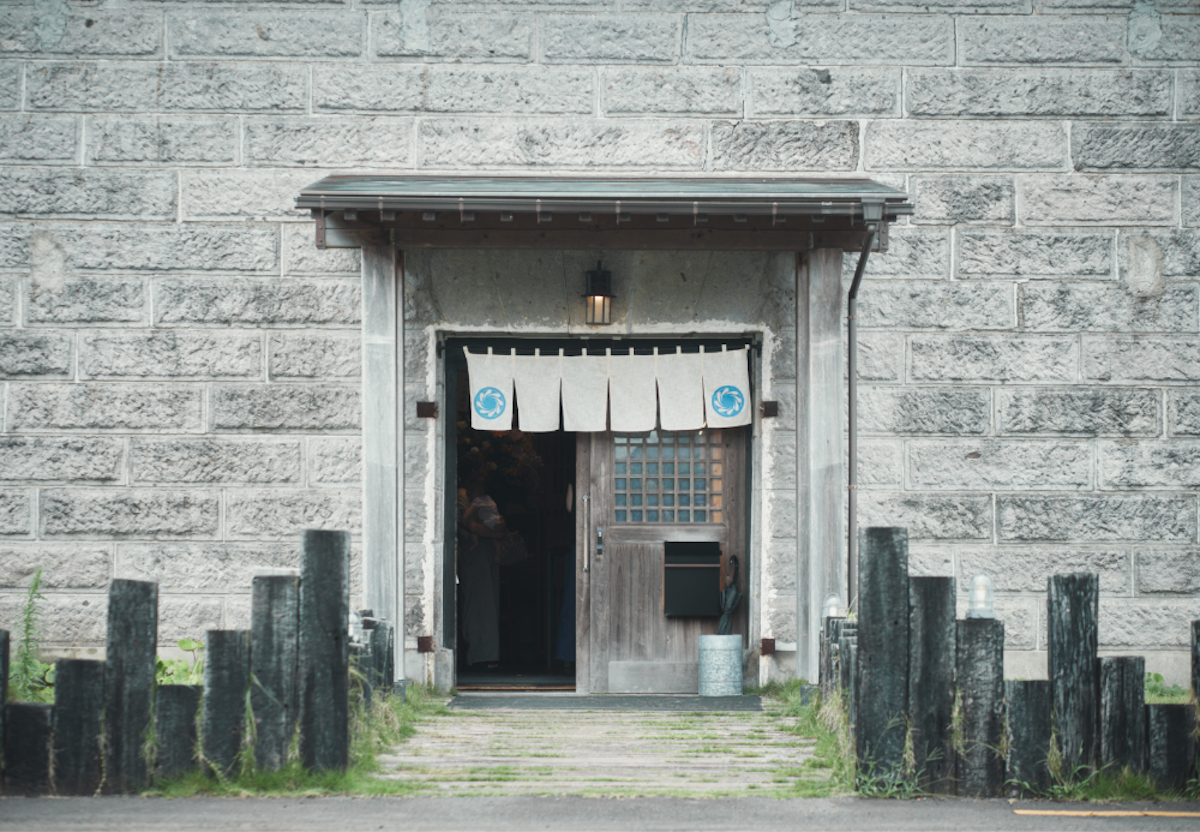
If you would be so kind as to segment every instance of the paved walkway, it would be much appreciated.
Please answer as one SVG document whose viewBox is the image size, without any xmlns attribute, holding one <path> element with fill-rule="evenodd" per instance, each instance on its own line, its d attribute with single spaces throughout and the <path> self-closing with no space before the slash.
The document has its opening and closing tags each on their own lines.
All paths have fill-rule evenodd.
<svg viewBox="0 0 1200 832">
<path fill-rule="evenodd" d="M 380 759 L 385 777 L 421 784 L 425 794 L 488 795 L 750 796 L 768 794 L 796 794 L 798 790 L 824 781 L 821 770 L 802 767 L 812 756 L 812 741 L 787 731 L 793 721 L 782 716 L 775 702 L 764 700 L 760 711 L 703 712 L 695 699 L 695 710 L 641 710 L 566 710 L 537 707 L 495 707 L 495 702 L 472 710 L 470 696 L 461 696 L 449 715 L 421 722 L 416 735 Z"/>
</svg>

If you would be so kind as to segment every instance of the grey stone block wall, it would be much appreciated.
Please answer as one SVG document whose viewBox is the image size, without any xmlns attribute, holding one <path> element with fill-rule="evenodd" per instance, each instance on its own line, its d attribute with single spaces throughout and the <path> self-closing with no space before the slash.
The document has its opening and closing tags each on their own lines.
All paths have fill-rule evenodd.
<svg viewBox="0 0 1200 832">
<path fill-rule="evenodd" d="M 295 564 L 295 531 L 307 524 L 361 530 L 360 259 L 356 251 L 316 251 L 310 222 L 290 204 L 299 187 L 332 171 L 867 175 L 909 190 L 917 215 L 892 229 L 890 252 L 873 258 L 860 305 L 862 522 L 909 526 L 915 569 L 967 581 L 976 569 L 993 573 L 1013 645 L 1036 651 L 1044 642 L 1041 583 L 1054 571 L 1093 568 L 1102 574 L 1101 647 L 1177 650 L 1200 606 L 1198 513 L 1200 405 L 1200 6 L 1190 0 L 780 0 L 523 0 L 503 3 L 426 0 L 213 4 L 128 0 L 118 4 L 10 3 L 0 12 L 0 438 L 0 627 L 12 628 L 21 588 L 40 564 L 47 580 L 49 641 L 63 650 L 101 642 L 105 583 L 114 576 L 162 580 L 164 640 L 245 624 L 251 570 Z M 784 408 L 759 437 L 759 628 L 764 636 L 795 639 L 796 435 L 794 288 L 762 263 L 708 254 L 679 264 L 607 252 L 623 300 L 636 280 L 638 308 L 616 304 L 617 328 L 632 332 L 764 330 L 763 386 Z M 436 328 L 555 333 L 579 326 L 569 275 L 590 266 L 593 253 L 444 258 L 437 278 L 410 257 L 404 388 L 409 399 L 437 398 Z M 437 631 L 440 445 L 431 424 L 407 413 L 408 635 Z M 491 280 L 519 273 L 532 305 Z M 677 272 L 708 274 L 706 284 L 676 280 Z"/>
</svg>

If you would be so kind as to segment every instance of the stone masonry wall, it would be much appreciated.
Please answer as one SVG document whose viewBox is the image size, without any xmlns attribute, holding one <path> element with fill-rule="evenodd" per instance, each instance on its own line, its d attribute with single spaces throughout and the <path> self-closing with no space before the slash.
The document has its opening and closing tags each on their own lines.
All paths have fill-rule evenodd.
<svg viewBox="0 0 1200 832">
<path fill-rule="evenodd" d="M 114 574 L 162 581 L 164 640 L 244 623 L 250 570 L 295 563 L 294 531 L 303 524 L 359 528 L 359 294 L 357 253 L 315 251 L 311 223 L 288 206 L 300 187 L 329 172 L 614 172 L 634 174 L 866 175 L 909 189 L 918 214 L 892 230 L 890 253 L 873 258 L 862 299 L 863 522 L 908 525 L 917 566 L 926 573 L 994 575 L 1011 646 L 1036 651 L 1044 642 L 1040 600 L 1048 572 L 1086 567 L 1102 574 L 1101 646 L 1136 651 L 1183 648 L 1186 619 L 1200 617 L 1200 312 L 1200 2 L 1192 0 L 308 0 L 229 3 L 158 0 L 4 0 L 0 9 L 0 627 L 10 627 L 31 569 L 45 569 L 50 640 L 60 647 L 96 645 L 103 637 L 103 586 Z M 794 625 L 782 610 L 771 627 L 781 640 Z"/>
</svg>

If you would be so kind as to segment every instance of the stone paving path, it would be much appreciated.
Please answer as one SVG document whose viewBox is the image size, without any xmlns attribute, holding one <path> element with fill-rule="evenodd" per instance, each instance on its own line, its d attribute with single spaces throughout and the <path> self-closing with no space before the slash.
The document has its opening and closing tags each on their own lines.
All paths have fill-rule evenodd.
<svg viewBox="0 0 1200 832">
<path fill-rule="evenodd" d="M 797 793 L 798 786 L 823 782 L 821 770 L 801 767 L 812 755 L 813 742 L 789 732 L 790 719 L 783 717 L 775 703 L 764 699 L 762 712 L 707 713 L 691 712 L 525 710 L 521 709 L 452 710 L 450 715 L 430 719 L 419 724 L 416 735 L 379 760 L 386 778 L 410 781 L 426 793 L 453 795 L 513 795 L 517 794 L 731 796 Z"/>
</svg>

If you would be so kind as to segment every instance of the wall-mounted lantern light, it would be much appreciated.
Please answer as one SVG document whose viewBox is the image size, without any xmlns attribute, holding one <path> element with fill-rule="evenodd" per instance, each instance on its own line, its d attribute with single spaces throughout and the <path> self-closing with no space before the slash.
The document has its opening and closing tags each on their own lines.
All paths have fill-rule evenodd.
<svg viewBox="0 0 1200 832">
<path fill-rule="evenodd" d="M 610 304 L 613 297 L 611 286 L 611 272 L 602 269 L 599 260 L 595 271 L 586 271 L 586 282 L 585 297 L 587 306 L 586 315 L 586 323 L 593 325 L 604 325 L 610 323 Z"/>
<path fill-rule="evenodd" d="M 839 595 L 831 593 L 825 597 L 822 607 L 824 618 L 828 618 L 839 617 L 841 605 Z"/>
<path fill-rule="evenodd" d="M 967 618 L 984 619 L 995 619 L 994 602 L 994 583 L 988 575 L 981 573 L 972 577 Z"/>
</svg>

